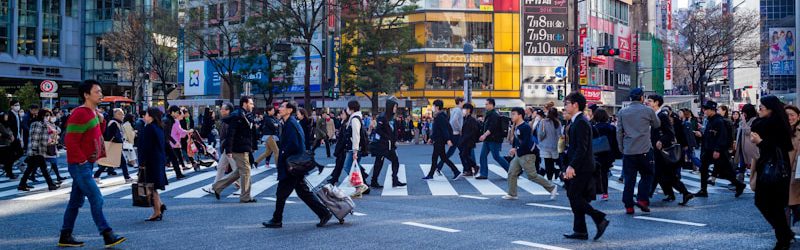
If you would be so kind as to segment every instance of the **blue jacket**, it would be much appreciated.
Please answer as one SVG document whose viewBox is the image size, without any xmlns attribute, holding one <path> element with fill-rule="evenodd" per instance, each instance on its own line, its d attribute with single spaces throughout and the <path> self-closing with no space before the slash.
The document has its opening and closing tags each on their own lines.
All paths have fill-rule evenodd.
<svg viewBox="0 0 800 250">
<path fill-rule="evenodd" d="M 520 125 L 516 126 L 514 133 L 515 137 L 514 138 L 513 146 L 516 150 L 516 156 L 521 157 L 532 153 L 533 144 L 534 146 L 532 135 L 532 130 L 530 126 L 526 122 L 522 122 Z"/>
<path fill-rule="evenodd" d="M 165 147 L 167 146 L 165 139 L 164 130 L 153 123 L 145 126 L 140 132 L 139 141 L 140 145 L 137 149 L 139 165 L 146 167 L 145 174 L 146 174 L 144 182 L 154 184 L 155 188 L 160 189 L 164 189 L 164 186 L 167 185 L 167 180 L 165 171 L 166 159 Z"/>
<path fill-rule="evenodd" d="M 301 126 L 295 118 L 296 117 L 291 117 L 285 121 L 280 134 L 280 147 L 277 166 L 278 180 L 282 180 L 289 177 L 287 159 L 288 157 L 302 153 L 305 148 L 304 145 L 305 138 Z"/>
<path fill-rule="evenodd" d="M 434 120 L 432 136 L 431 137 L 435 143 L 446 144 L 452 135 L 452 128 L 449 122 L 449 118 L 445 112 L 441 111 L 436 115 Z"/>
</svg>

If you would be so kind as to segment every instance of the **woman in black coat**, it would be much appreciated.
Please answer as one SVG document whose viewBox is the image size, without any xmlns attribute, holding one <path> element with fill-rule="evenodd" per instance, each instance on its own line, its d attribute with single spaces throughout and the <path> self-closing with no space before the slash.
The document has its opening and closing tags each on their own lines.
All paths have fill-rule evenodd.
<svg viewBox="0 0 800 250">
<path fill-rule="evenodd" d="M 602 109 L 598 109 L 593 112 L 593 117 L 592 121 L 594 130 L 593 137 L 597 138 L 601 136 L 606 136 L 608 140 L 610 148 L 610 151 L 605 152 L 595 153 L 595 156 L 600 167 L 601 174 L 600 185 L 600 192 L 602 192 L 601 200 L 608 200 L 608 179 L 610 170 L 613 166 L 614 161 L 619 158 L 621 158 L 621 152 L 619 152 L 618 142 L 616 138 L 616 126 L 609 124 L 609 116 L 606 110 Z"/>
<path fill-rule="evenodd" d="M 773 227 L 777 240 L 775 249 L 789 249 L 794 235 L 789 225 L 784 211 L 788 204 L 791 173 L 790 160 L 787 153 L 793 149 L 790 135 L 791 131 L 786 113 L 784 109 L 784 104 L 776 97 L 771 95 L 761 98 L 761 104 L 759 108 L 759 118 L 753 124 L 751 131 L 751 140 L 759 148 L 760 156 L 752 170 L 755 176 L 755 204 L 769 224 Z M 767 174 L 766 170 L 770 170 L 777 174 Z M 781 176 L 781 171 L 786 174 Z"/>
<path fill-rule="evenodd" d="M 308 112 L 304 109 L 299 109 L 297 113 L 297 119 L 300 124 L 302 128 L 305 139 L 304 143 L 305 147 L 305 150 L 310 150 L 313 143 L 313 133 L 312 131 L 313 127 L 313 123 L 312 119 L 308 116 Z"/>
<path fill-rule="evenodd" d="M 166 162 L 165 138 L 162 120 L 162 112 L 157 108 L 149 108 L 144 118 L 146 124 L 144 129 L 139 132 L 140 144 L 138 148 L 138 156 L 140 169 L 139 184 L 144 183 L 151 191 L 153 195 L 153 213 L 147 221 L 160 221 L 163 216 L 163 212 L 168 209 L 162 202 L 158 193 L 157 189 L 164 190 L 168 182 L 166 176 L 165 166 Z"/>
</svg>

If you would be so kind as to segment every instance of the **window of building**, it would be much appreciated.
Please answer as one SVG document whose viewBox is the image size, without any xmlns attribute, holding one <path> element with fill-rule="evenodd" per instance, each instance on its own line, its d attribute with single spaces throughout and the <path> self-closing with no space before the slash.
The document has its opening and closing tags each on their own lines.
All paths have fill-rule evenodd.
<svg viewBox="0 0 800 250">
<path fill-rule="evenodd" d="M 11 15 L 10 10 L 10 0 L 0 0 L 0 53 L 9 53 L 9 41 L 10 33 L 9 35 L 10 19 Z"/>
<path fill-rule="evenodd" d="M 476 49 L 488 49 L 492 48 L 493 34 L 491 23 L 474 23 L 459 21 L 452 22 L 426 22 L 426 47 L 431 48 L 449 48 L 462 49 L 465 41 L 471 41 Z"/>
<path fill-rule="evenodd" d="M 425 63 L 425 67 L 426 75 L 425 74 L 426 89 L 463 89 L 464 73 L 464 63 Z M 470 70 L 472 71 L 473 77 L 471 84 L 473 89 L 489 90 L 493 89 L 492 78 L 493 80 L 493 69 L 492 64 L 488 63 L 482 64 L 470 64 Z"/>
<path fill-rule="evenodd" d="M 18 39 L 17 49 L 19 54 L 32 56 L 36 55 L 36 29 L 38 24 L 37 1 L 35 0 L 19 0 L 18 4 L 19 16 Z"/>
<path fill-rule="evenodd" d="M 59 52 L 61 23 L 60 8 L 60 0 L 43 0 L 43 18 L 42 41 L 42 52 L 43 56 L 52 57 L 59 57 Z"/>
</svg>

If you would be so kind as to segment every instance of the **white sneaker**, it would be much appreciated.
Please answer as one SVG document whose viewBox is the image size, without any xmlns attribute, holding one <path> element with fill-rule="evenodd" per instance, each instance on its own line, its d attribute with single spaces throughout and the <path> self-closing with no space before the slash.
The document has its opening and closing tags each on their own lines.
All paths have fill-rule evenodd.
<svg viewBox="0 0 800 250">
<path fill-rule="evenodd" d="M 554 188 L 550 193 L 550 200 L 555 200 L 558 195 L 559 195 L 557 189 L 558 188 Z"/>
<path fill-rule="evenodd" d="M 102 183 L 100 178 L 94 178 L 94 179 L 97 185 L 98 184 L 99 186 L 99 184 L 103 184 Z"/>
<path fill-rule="evenodd" d="M 518 198 L 517 196 L 505 195 L 501 198 L 507 200 L 517 200 Z"/>
<path fill-rule="evenodd" d="M 125 179 L 125 184 L 129 184 L 133 183 L 133 179 L 131 178 L 127 179 Z"/>
</svg>

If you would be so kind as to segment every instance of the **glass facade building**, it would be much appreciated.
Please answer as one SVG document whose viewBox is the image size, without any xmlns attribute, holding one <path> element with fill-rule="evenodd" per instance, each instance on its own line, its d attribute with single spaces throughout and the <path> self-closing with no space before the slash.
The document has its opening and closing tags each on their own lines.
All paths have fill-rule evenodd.
<svg viewBox="0 0 800 250">
<path fill-rule="evenodd" d="M 762 42 L 766 42 L 769 44 L 761 44 L 770 48 L 761 54 L 761 62 L 762 94 L 773 94 L 780 97 L 786 101 L 796 103 L 795 96 L 796 89 L 797 73 L 795 69 L 796 57 L 796 15 L 795 10 L 796 0 L 761 0 L 760 5 Z"/>
</svg>

